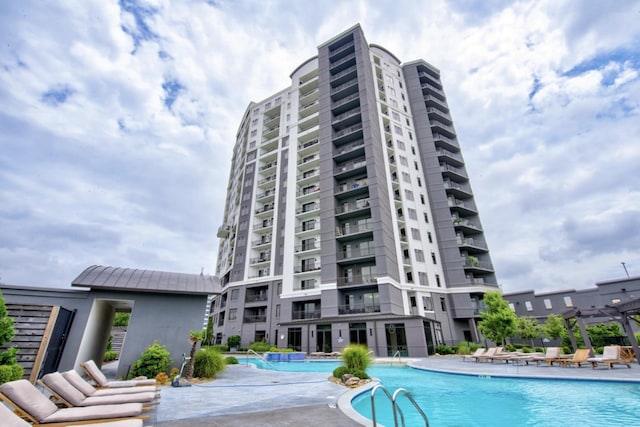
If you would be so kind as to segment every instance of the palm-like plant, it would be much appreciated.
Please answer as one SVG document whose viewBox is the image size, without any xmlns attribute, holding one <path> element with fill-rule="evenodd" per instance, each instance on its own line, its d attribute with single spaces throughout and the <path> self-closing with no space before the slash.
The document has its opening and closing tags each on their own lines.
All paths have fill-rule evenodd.
<svg viewBox="0 0 640 427">
<path fill-rule="evenodd" d="M 202 341 L 204 331 L 195 331 L 191 330 L 189 334 L 189 340 L 192 345 L 190 352 L 190 358 L 188 362 L 186 368 L 186 372 L 182 375 L 187 379 L 192 378 L 194 369 L 195 357 L 196 350 L 198 342 Z"/>
</svg>

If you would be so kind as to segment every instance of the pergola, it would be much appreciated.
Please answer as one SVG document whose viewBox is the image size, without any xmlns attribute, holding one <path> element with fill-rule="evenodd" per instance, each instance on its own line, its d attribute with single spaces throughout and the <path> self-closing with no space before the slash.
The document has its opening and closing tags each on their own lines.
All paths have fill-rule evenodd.
<svg viewBox="0 0 640 427">
<path fill-rule="evenodd" d="M 631 327 L 631 321 L 638 323 L 640 322 L 632 317 L 634 314 L 640 316 L 640 298 L 625 302 L 608 305 L 598 308 L 580 309 L 576 308 L 566 311 L 562 314 L 565 321 L 571 343 L 574 350 L 578 347 L 572 330 L 575 323 L 577 323 L 586 347 L 594 354 L 593 348 L 588 336 L 585 323 L 585 319 L 590 318 L 606 318 L 617 321 L 622 325 L 624 331 L 630 342 L 635 354 L 637 362 L 640 364 L 640 349 Z M 572 318 L 574 321 L 572 325 Z"/>
</svg>

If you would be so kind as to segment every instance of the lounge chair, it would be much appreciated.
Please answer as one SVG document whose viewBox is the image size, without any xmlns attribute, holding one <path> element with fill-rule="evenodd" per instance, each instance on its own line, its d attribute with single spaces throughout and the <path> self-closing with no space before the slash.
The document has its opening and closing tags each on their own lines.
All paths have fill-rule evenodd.
<svg viewBox="0 0 640 427">
<path fill-rule="evenodd" d="M 129 387 L 97 389 L 88 382 L 75 370 L 70 370 L 62 373 L 62 376 L 77 389 L 82 392 L 86 396 L 91 397 L 106 396 L 122 394 L 131 394 L 149 392 L 157 393 L 156 394 L 159 398 L 159 391 L 157 386 L 139 386 Z"/>
<path fill-rule="evenodd" d="M 462 361 L 472 360 L 476 362 L 478 361 L 477 358 L 482 355 L 486 352 L 486 349 L 485 349 L 481 347 L 481 348 L 476 349 L 474 353 L 470 355 L 465 355 L 462 357 Z"/>
<path fill-rule="evenodd" d="M 481 355 L 476 357 L 476 362 L 489 360 L 494 356 L 502 352 L 503 347 L 490 347 L 486 352 Z"/>
<path fill-rule="evenodd" d="M 0 419 L 3 427 L 32 427 L 32 424 L 19 417 L 16 413 L 12 412 L 6 405 L 0 403 Z M 87 424 L 78 424 L 74 427 L 85 427 L 89 426 L 94 427 L 143 427 L 143 421 L 139 419 L 126 419 L 128 420 L 102 422 L 96 421 L 95 423 Z M 36 424 L 42 426 L 49 426 L 52 424 Z"/>
<path fill-rule="evenodd" d="M 77 389 L 58 372 L 53 372 L 43 376 L 38 382 L 41 385 L 60 401 L 68 407 L 81 407 L 99 405 L 106 405 L 126 403 L 144 403 L 148 404 L 154 401 L 157 396 L 155 392 L 134 393 L 99 396 L 87 396 Z"/>
<path fill-rule="evenodd" d="M 122 421 L 135 418 L 142 419 L 147 419 L 148 415 L 142 415 L 143 407 L 142 403 L 129 403 L 109 405 L 102 405 L 87 407 L 59 408 L 32 384 L 26 380 L 22 379 L 9 382 L 0 386 L 0 399 L 14 408 L 20 416 L 24 418 L 35 426 L 63 426 L 91 424 L 98 421 Z"/>
<path fill-rule="evenodd" d="M 96 383 L 98 388 L 114 388 L 138 386 L 155 385 L 156 383 L 155 379 L 130 380 L 120 381 L 109 381 L 92 359 L 81 364 L 81 366 L 85 371 L 88 377 Z"/>
<path fill-rule="evenodd" d="M 568 359 L 566 356 L 561 356 L 559 347 L 548 347 L 544 355 L 540 356 L 533 356 L 531 360 L 536 361 L 536 365 L 539 366 L 540 362 L 543 362 L 553 367 L 553 363 Z"/>
<path fill-rule="evenodd" d="M 627 360 L 622 359 L 620 356 L 620 346 L 604 346 L 603 353 L 602 357 L 597 357 L 589 358 L 586 360 L 592 364 L 592 368 L 594 369 L 600 364 L 607 365 L 610 370 L 614 364 L 619 364 L 626 365 L 629 369 L 631 367 Z"/>
<path fill-rule="evenodd" d="M 590 357 L 590 349 L 579 349 L 574 352 L 573 358 L 569 359 L 560 360 L 560 366 L 569 366 L 580 367 L 582 363 L 586 364 L 590 363 L 586 360 Z"/>
</svg>

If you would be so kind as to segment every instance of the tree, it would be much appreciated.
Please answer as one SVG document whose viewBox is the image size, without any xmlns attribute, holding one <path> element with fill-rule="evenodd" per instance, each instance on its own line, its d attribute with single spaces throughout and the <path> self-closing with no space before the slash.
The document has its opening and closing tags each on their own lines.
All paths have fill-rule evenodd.
<svg viewBox="0 0 640 427">
<path fill-rule="evenodd" d="M 516 330 L 516 315 L 510 308 L 508 304 L 503 298 L 499 291 L 490 291 L 484 294 L 484 302 L 487 310 L 480 313 L 481 319 L 477 326 L 484 336 L 497 344 L 504 344 L 506 339 L 514 334 Z"/>
<path fill-rule="evenodd" d="M 556 339 L 562 337 L 566 332 L 565 323 L 562 317 L 558 315 L 554 314 L 549 314 L 544 325 L 542 327 L 542 332 L 545 337 L 552 338 Z"/>
<path fill-rule="evenodd" d="M 541 328 L 536 319 L 531 317 L 523 316 L 518 316 L 516 320 L 516 328 L 514 336 L 521 339 L 526 340 L 531 340 L 531 344 L 533 348 L 533 340 L 539 338 L 541 333 Z"/>
<path fill-rule="evenodd" d="M 197 345 L 202 339 L 204 334 L 204 330 L 196 331 L 190 330 L 189 340 L 192 345 L 189 356 L 190 358 L 187 364 L 186 368 L 186 372 L 184 374 L 184 378 L 188 379 L 192 378 L 194 369 L 195 358 Z"/>
<path fill-rule="evenodd" d="M 213 318 L 210 316 L 208 320 L 207 326 L 203 338 L 202 344 L 210 346 L 213 345 L 213 336 L 214 332 L 213 325 Z"/>
</svg>

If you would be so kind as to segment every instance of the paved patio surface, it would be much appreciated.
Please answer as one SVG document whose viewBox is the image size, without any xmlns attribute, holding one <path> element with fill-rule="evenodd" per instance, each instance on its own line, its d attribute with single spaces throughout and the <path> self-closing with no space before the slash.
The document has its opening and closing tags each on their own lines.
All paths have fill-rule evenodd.
<svg viewBox="0 0 640 427">
<path fill-rule="evenodd" d="M 327 374 L 271 371 L 257 369 L 250 365 L 230 365 L 215 381 L 202 384 L 194 384 L 190 387 L 162 387 L 160 403 L 152 412 L 149 423 L 157 427 L 198 427 L 211 426 L 215 427 L 248 426 L 264 427 L 317 425 L 341 427 L 368 425 L 372 424 L 358 417 L 349 405 L 351 398 L 364 390 L 351 391 L 327 380 Z M 403 359 L 401 363 L 406 363 L 415 368 L 435 371 L 473 375 L 484 375 L 520 378 L 576 379 L 610 381 L 631 381 L 640 383 L 640 365 L 632 363 L 631 368 L 616 366 L 612 369 L 602 368 L 592 369 L 590 365 L 578 368 L 520 364 L 463 362 L 461 356 L 433 357 L 422 359 Z M 390 359 L 379 359 L 376 363 L 391 363 Z M 111 372 L 108 365 L 102 368 L 107 373 Z"/>
</svg>

